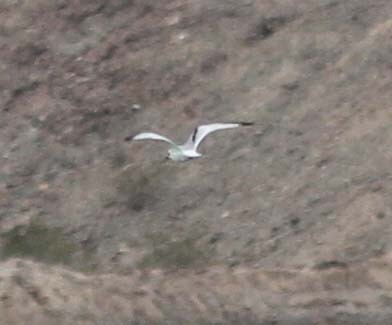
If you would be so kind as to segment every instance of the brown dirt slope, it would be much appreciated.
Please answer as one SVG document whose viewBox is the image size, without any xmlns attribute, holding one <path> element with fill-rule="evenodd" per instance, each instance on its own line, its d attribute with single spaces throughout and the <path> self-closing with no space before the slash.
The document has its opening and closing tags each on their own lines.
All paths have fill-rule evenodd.
<svg viewBox="0 0 392 325">
<path fill-rule="evenodd" d="M 138 272 L 126 277 L 113 274 L 87 275 L 61 268 L 17 259 L 11 259 L 4 263 L 0 272 L 1 324 L 182 324 L 327 324 L 368 324 L 387 324 L 391 316 L 391 297 L 392 261 L 390 255 L 352 266 L 332 265 L 325 267 L 299 270 L 285 269 L 270 269 L 213 267 L 200 272 L 186 271 L 175 274 L 168 274 L 157 270 L 150 272 Z"/>
<path fill-rule="evenodd" d="M 24 276 L 18 278 L 19 264 L 44 278 L 47 271 L 71 292 L 78 286 L 59 278 L 60 268 L 45 269 L 47 264 L 61 264 L 78 271 L 126 277 L 142 286 L 143 277 L 136 278 L 134 273 L 161 270 L 160 277 L 174 280 L 179 269 L 186 269 L 176 285 L 185 293 L 199 290 L 193 280 L 199 270 L 231 279 L 233 266 L 247 272 L 273 270 L 290 280 L 291 274 L 311 270 L 316 278 L 324 276 L 324 267 L 366 268 L 375 258 L 388 260 L 391 249 L 392 215 L 391 182 L 392 136 L 390 103 L 392 87 L 392 3 L 387 0 L 321 0 L 164 1 L 132 0 L 10 1 L 0 2 L 0 147 L 0 248 L 3 268 L 8 275 L 4 292 L 16 285 L 24 290 Z M 255 127 L 215 134 L 202 144 L 203 158 L 182 164 L 164 161 L 166 146 L 156 143 L 124 143 L 124 137 L 143 130 L 153 130 L 181 141 L 198 123 L 234 120 L 255 121 Z M 199 307 L 189 310 L 189 320 L 200 310 L 231 305 L 236 312 L 246 305 L 250 315 L 261 294 L 263 301 L 285 301 L 278 313 L 297 323 L 304 314 L 297 301 L 290 308 L 290 295 L 298 297 L 299 277 L 290 293 L 276 293 L 270 288 L 264 294 L 249 286 L 238 300 L 217 285 L 211 298 L 201 301 Z M 331 323 L 342 305 L 343 313 L 360 314 L 360 306 L 383 317 L 387 304 L 382 305 L 372 290 L 387 291 L 387 281 L 372 286 L 365 281 L 359 291 L 370 300 L 357 302 L 358 290 L 339 286 L 325 309 L 332 312 Z M 82 290 L 94 297 L 107 296 L 105 289 L 94 288 L 100 275 L 80 275 L 89 284 Z M 72 303 L 65 299 L 60 305 L 64 321 L 73 321 Z M 5 297 L 0 303 L 13 308 L 9 317 L 17 317 L 24 310 L 17 304 L 8 305 Z M 325 298 L 319 287 L 303 304 Z M 157 300 L 163 306 L 173 297 L 168 294 Z M 13 257 L 31 259 L 43 264 L 17 260 L 6 261 Z M 258 305 L 255 316 L 264 319 L 263 308 Z M 36 291 L 28 289 L 29 299 L 37 300 Z M 39 307 L 51 313 L 44 298 Z M 185 316 L 173 308 L 172 313 L 181 320 Z M 88 315 L 94 314 L 98 307 L 92 307 Z M 127 294 L 120 299 L 126 305 Z"/>
</svg>

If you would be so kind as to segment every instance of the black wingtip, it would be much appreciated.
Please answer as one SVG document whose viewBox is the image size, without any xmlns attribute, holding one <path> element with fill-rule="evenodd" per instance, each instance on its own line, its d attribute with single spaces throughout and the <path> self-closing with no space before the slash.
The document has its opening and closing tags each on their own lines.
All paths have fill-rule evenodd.
<svg viewBox="0 0 392 325">
<path fill-rule="evenodd" d="M 192 142 L 195 142 L 196 138 L 196 136 L 198 128 L 196 127 L 193 132 L 192 137 Z"/>
<path fill-rule="evenodd" d="M 126 136 L 128 137 L 124 138 L 124 141 L 127 142 L 131 141 L 133 138 L 133 136 Z"/>
<path fill-rule="evenodd" d="M 255 124 L 252 122 L 240 122 L 238 123 L 242 126 L 251 126 Z"/>
</svg>

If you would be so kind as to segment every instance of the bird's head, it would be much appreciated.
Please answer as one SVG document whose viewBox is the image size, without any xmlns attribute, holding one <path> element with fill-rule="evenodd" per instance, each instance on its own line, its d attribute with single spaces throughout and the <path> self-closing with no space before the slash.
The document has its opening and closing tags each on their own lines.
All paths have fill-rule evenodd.
<svg viewBox="0 0 392 325">
<path fill-rule="evenodd" d="M 167 158 L 171 160 L 178 161 L 183 161 L 187 160 L 187 158 L 182 151 L 177 148 L 173 147 L 168 150 Z"/>
<path fill-rule="evenodd" d="M 176 158 L 178 154 L 177 151 L 179 151 L 174 148 L 170 148 L 168 151 L 166 158 L 166 159 L 175 160 L 176 160 Z"/>
</svg>

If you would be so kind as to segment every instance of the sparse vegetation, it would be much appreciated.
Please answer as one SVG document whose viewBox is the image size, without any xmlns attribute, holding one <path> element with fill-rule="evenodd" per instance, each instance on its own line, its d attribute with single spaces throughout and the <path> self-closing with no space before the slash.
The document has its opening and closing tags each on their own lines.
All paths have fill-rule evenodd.
<svg viewBox="0 0 392 325">
<path fill-rule="evenodd" d="M 378 220 L 379 219 L 384 219 L 385 217 L 385 213 L 381 211 L 379 212 L 378 212 L 376 216 Z"/>
<path fill-rule="evenodd" d="M 213 252 L 211 248 L 205 249 L 197 245 L 196 236 L 192 236 L 182 239 L 174 241 L 169 239 L 165 234 L 159 233 L 149 236 L 152 243 L 152 248 L 151 252 L 145 255 L 140 264 L 141 267 L 162 267 L 172 269 L 188 268 L 200 265 L 207 263 Z"/>
<path fill-rule="evenodd" d="M 129 210 L 134 211 L 139 211 L 143 210 L 146 204 L 154 202 L 155 199 L 153 194 L 151 194 L 152 191 L 151 186 L 151 182 L 150 178 L 143 173 L 137 174 L 136 175 L 130 171 L 126 171 L 119 177 L 117 186 L 117 195 L 120 201 L 127 206 Z"/>
<path fill-rule="evenodd" d="M 119 320 L 112 317 L 107 318 L 100 320 L 95 323 L 97 325 L 163 325 L 226 325 L 252 325 L 261 324 L 261 321 L 255 316 L 250 313 L 252 312 L 244 312 L 238 313 L 233 312 L 229 313 L 225 313 L 224 319 L 218 320 L 210 320 L 201 318 L 192 320 L 178 319 L 170 317 L 166 319 L 159 321 L 153 321 L 150 319 L 124 320 Z M 274 321 L 271 321 L 271 325 L 275 323 Z"/>
<path fill-rule="evenodd" d="M 28 257 L 39 261 L 58 264 L 63 264 L 67 265 L 71 263 L 72 254 L 76 252 L 77 247 L 64 236 L 62 229 L 57 227 L 51 228 L 46 225 L 36 221 L 32 221 L 29 225 L 16 227 L 3 235 L 4 243 L 1 254 L 2 260 L 11 257 Z"/>
</svg>

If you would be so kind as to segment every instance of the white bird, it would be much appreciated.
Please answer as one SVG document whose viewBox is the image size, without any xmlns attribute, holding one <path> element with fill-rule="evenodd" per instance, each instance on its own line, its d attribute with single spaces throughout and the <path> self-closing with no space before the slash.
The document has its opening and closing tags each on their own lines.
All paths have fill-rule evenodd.
<svg viewBox="0 0 392 325">
<path fill-rule="evenodd" d="M 175 142 L 165 137 L 155 133 L 147 132 L 140 133 L 135 136 L 130 136 L 124 139 L 125 141 L 136 140 L 155 140 L 164 141 L 170 144 L 171 148 L 168 150 L 168 154 L 167 158 L 176 161 L 184 161 L 189 159 L 201 157 L 202 155 L 196 150 L 205 137 L 209 134 L 216 131 L 221 130 L 240 127 L 241 126 L 250 126 L 254 124 L 250 122 L 239 122 L 237 123 L 216 123 L 204 125 L 201 125 L 195 128 L 193 132 L 185 143 L 181 145 L 176 144 Z"/>
</svg>

